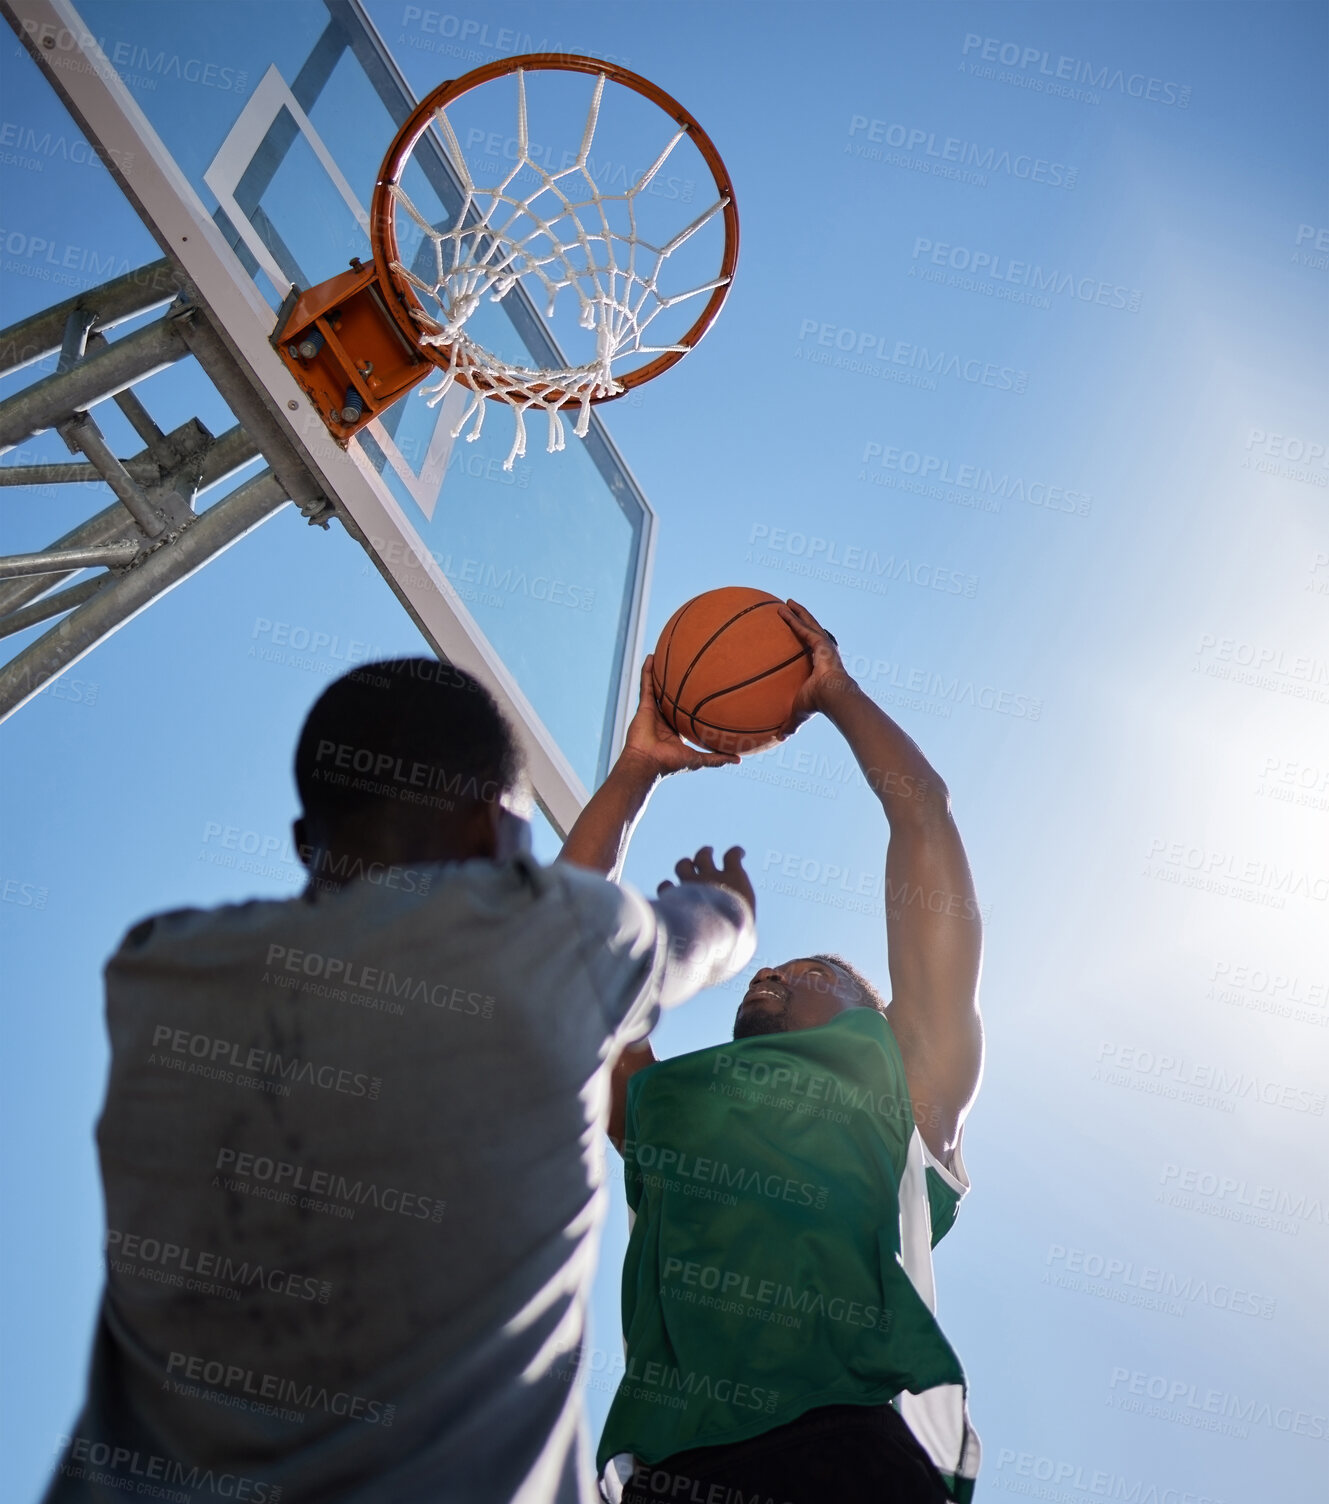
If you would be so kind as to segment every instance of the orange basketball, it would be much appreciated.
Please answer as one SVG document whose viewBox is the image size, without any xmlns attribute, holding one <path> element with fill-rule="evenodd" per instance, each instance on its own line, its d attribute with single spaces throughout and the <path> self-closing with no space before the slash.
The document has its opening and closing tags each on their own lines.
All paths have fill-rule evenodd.
<svg viewBox="0 0 1329 1504">
<path fill-rule="evenodd" d="M 774 745 L 790 714 L 795 696 L 811 671 L 810 658 L 797 637 L 777 613 L 782 601 L 765 591 L 744 587 L 724 587 L 698 595 L 681 606 L 665 625 L 654 653 L 653 684 L 657 703 L 666 722 L 686 739 L 714 751 L 747 754 Z"/>
</svg>

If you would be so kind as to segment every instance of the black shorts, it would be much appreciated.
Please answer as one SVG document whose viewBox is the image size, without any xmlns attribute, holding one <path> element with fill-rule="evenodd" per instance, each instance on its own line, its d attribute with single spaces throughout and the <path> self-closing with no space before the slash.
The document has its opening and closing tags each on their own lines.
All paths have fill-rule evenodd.
<svg viewBox="0 0 1329 1504">
<path fill-rule="evenodd" d="M 754 1504 L 946 1504 L 948 1495 L 939 1473 L 893 1406 L 836 1405 L 813 1409 L 797 1419 L 741 1443 L 692 1449 L 651 1464 L 639 1464 L 623 1495 L 623 1504 Z"/>
</svg>

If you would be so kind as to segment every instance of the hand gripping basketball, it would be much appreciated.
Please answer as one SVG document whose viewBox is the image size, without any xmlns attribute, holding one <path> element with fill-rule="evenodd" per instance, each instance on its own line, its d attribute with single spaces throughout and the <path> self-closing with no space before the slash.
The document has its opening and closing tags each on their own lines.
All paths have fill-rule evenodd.
<svg viewBox="0 0 1329 1504">
<path fill-rule="evenodd" d="M 825 696 L 857 686 L 844 667 L 835 637 L 821 626 L 811 612 L 791 598 L 779 607 L 779 615 L 808 653 L 811 661 L 811 671 L 794 696 L 789 717 L 782 728 L 782 736 L 790 736 L 805 721 L 824 707 Z"/>
<path fill-rule="evenodd" d="M 688 745 L 660 713 L 653 687 L 654 654 L 648 656 L 642 668 L 639 706 L 628 727 L 624 747 L 624 755 L 641 759 L 649 764 L 653 772 L 666 775 L 673 772 L 731 765 L 740 762 L 738 754 L 701 751 Z"/>
</svg>

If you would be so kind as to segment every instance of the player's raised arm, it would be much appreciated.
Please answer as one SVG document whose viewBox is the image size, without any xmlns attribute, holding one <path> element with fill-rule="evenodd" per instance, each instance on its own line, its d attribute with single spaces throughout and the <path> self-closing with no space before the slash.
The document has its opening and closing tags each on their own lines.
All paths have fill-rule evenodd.
<svg viewBox="0 0 1329 1504">
<path fill-rule="evenodd" d="M 593 793 L 566 838 L 559 860 L 597 871 L 613 879 L 621 872 L 632 830 L 659 779 L 672 773 L 739 763 L 738 755 L 707 752 L 691 748 L 665 723 L 656 706 L 652 684 L 653 655 L 648 655 L 642 668 L 639 705 L 628 728 L 623 749 L 602 785 Z"/>
<path fill-rule="evenodd" d="M 886 926 L 892 994 L 888 1015 L 903 1055 L 920 1133 L 928 1147 L 944 1160 L 954 1147 L 962 1118 L 978 1090 L 984 1045 L 978 1003 L 982 934 L 978 902 L 963 845 L 951 811 L 949 791 L 913 740 L 859 687 L 843 667 L 834 641 L 805 609 L 791 600 L 781 614 L 812 655 L 812 674 L 800 692 L 788 730 L 819 710 L 844 734 L 870 787 L 881 801 L 889 826 L 885 874 Z"/>
<path fill-rule="evenodd" d="M 569 834 L 558 859 L 616 878 L 621 871 L 631 834 L 657 782 L 670 773 L 738 763 L 737 755 L 699 751 L 687 745 L 663 720 L 656 705 L 652 685 L 652 656 L 642 666 L 640 703 L 629 726 L 623 750 L 601 787 L 591 796 Z M 695 980 L 686 995 L 712 984 L 705 958 L 715 946 L 716 917 L 707 913 L 707 904 L 697 902 L 698 889 L 680 888 L 675 897 L 664 902 L 669 884 L 661 884 L 660 918 L 670 931 L 670 948 L 678 978 Z M 623 1047 L 612 1067 L 609 1136 L 616 1146 L 621 1146 L 628 1079 L 656 1060 L 648 1039 Z M 722 889 L 726 884 L 716 875 L 694 877 L 685 872 L 686 858 L 675 868 L 681 883 Z M 750 911 L 754 905 L 749 884 L 744 895 Z M 712 861 L 709 874 L 717 874 Z"/>
</svg>

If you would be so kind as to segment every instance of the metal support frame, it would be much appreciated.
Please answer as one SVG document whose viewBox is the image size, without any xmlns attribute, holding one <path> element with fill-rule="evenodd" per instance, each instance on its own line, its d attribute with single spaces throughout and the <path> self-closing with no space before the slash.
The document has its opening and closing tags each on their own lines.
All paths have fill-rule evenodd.
<svg viewBox="0 0 1329 1504">
<path fill-rule="evenodd" d="M 85 411 L 58 425 L 58 430 L 72 451 L 83 453 L 100 474 L 146 536 L 155 540 L 166 531 L 167 523 L 107 444 L 95 421 Z"/>
<path fill-rule="evenodd" d="M 83 411 L 181 360 L 187 352 L 173 319 L 163 318 L 90 354 L 67 371 L 56 372 L 0 403 L 0 453 L 39 435 L 76 411 Z"/>
<path fill-rule="evenodd" d="M 52 550 L 0 558 L 0 578 L 67 573 L 100 566 L 119 567 L 130 564 L 140 551 L 136 544 L 128 541 L 78 549 Z"/>
<path fill-rule="evenodd" d="M 188 307 L 177 318 L 178 333 L 246 431 L 257 442 L 291 498 L 308 519 L 326 528 L 334 512 L 316 477 L 310 472 L 246 379 L 228 347 L 197 308 Z"/>
<path fill-rule="evenodd" d="M 81 604 L 101 588 L 111 576 L 103 575 L 76 584 L 0 618 L 0 637 L 11 635 L 68 611 Z"/>
<path fill-rule="evenodd" d="M 7 353 L 11 370 L 49 355 L 61 316 L 57 370 L 0 403 L 0 447 L 21 442 L 53 427 L 86 464 L 0 466 L 0 484 L 106 483 L 117 499 L 43 551 L 0 557 L 0 637 L 9 637 L 56 617 L 64 618 L 0 669 L 0 719 L 4 718 L 153 600 L 277 511 L 294 488 L 309 516 L 331 509 L 282 437 L 260 409 L 224 346 L 220 348 L 198 307 L 179 297 L 168 315 L 112 343 L 99 330 L 162 301 L 161 272 L 146 267 L 148 275 L 124 277 L 0 334 L 0 358 Z M 131 388 L 132 384 L 185 357 L 193 348 L 241 422 L 217 440 L 195 418 L 166 435 Z M 126 461 L 115 454 L 87 407 L 113 399 L 147 447 Z M 192 508 L 196 496 L 263 454 L 265 442 L 283 477 L 269 468 L 199 516 Z M 107 572 L 69 585 L 79 571 L 103 566 Z M 164 294 L 175 297 L 181 279 L 174 269 Z M 102 295 L 111 303 L 111 316 L 101 313 Z"/>
<path fill-rule="evenodd" d="M 162 445 L 168 446 L 174 463 L 179 464 L 197 455 L 204 462 L 198 490 L 205 490 L 256 457 L 261 451 L 238 424 L 214 441 L 195 419 L 183 426 L 203 435 L 202 444 L 181 438 L 180 431 L 162 437 Z M 104 476 L 90 463 L 54 462 L 44 464 L 0 466 L 0 486 L 44 486 L 103 482 Z M 124 468 L 138 484 L 150 490 L 163 480 L 163 469 L 150 449 L 122 461 Z"/>
<path fill-rule="evenodd" d="M 238 425 L 215 440 L 194 418 L 168 436 L 174 452 L 181 453 L 183 463 L 198 471 L 196 492 L 199 496 L 233 476 L 260 455 L 257 447 Z M 137 531 L 122 505 L 116 501 L 51 544 L 52 550 L 92 547 L 129 538 Z M 68 574 L 58 576 L 28 577 L 0 582 L 0 636 L 17 629 L 12 624 L 12 613 L 68 580 Z M 149 497 L 155 500 L 161 488 L 179 489 L 172 472 L 164 472 L 144 454 L 125 461 L 126 469 L 145 486 Z M 87 470 L 76 479 L 101 481 L 101 476 L 90 466 L 48 468 Z M 48 478 L 40 474 L 28 483 L 41 484 Z M 46 467 L 12 467 L 42 472 Z M 0 477 L 7 477 L 7 468 L 0 465 Z"/>
<path fill-rule="evenodd" d="M 210 508 L 168 545 L 147 555 L 136 567 L 102 585 L 90 598 L 66 615 L 58 624 L 0 669 L 0 719 L 6 718 L 138 612 L 264 522 L 288 501 L 283 487 L 270 470 L 264 471 Z"/>
<path fill-rule="evenodd" d="M 84 306 L 95 310 L 94 330 L 103 332 L 141 314 L 171 302 L 178 292 L 177 273 L 170 259 L 165 257 L 126 273 L 105 284 L 75 296 L 23 320 L 0 333 L 0 376 L 21 368 L 60 349 L 71 312 Z"/>
</svg>

